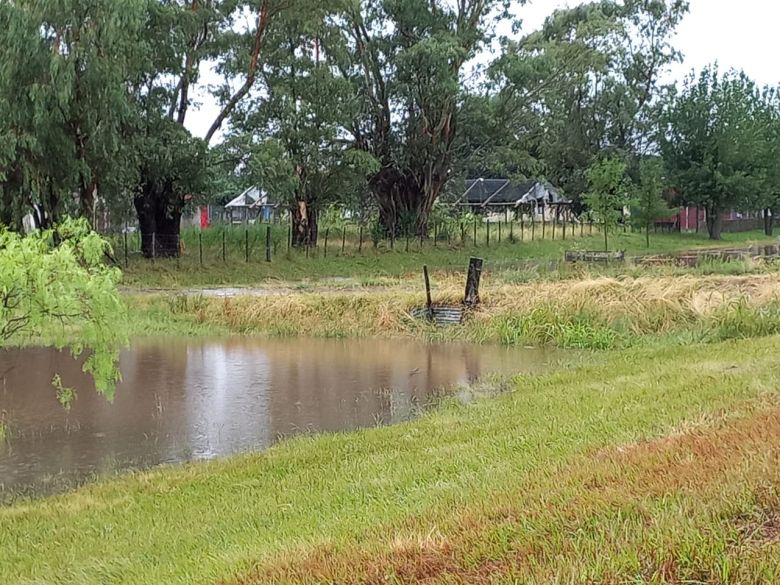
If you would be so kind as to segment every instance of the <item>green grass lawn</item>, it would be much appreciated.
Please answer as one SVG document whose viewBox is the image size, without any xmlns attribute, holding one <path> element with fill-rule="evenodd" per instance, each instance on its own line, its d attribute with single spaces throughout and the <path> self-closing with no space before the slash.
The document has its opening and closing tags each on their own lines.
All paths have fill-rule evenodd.
<svg viewBox="0 0 780 585">
<path fill-rule="evenodd" d="M 92 485 L 69 494 L 0 507 L 0 583 L 158 584 L 244 583 L 772 583 L 780 564 L 777 523 L 780 518 L 780 438 L 778 337 L 699 346 L 640 349 L 600 355 L 592 364 L 548 375 L 516 379 L 509 394 L 464 405 L 451 403 L 411 423 L 385 428 L 291 440 L 263 454 L 160 469 Z"/>
<path fill-rule="evenodd" d="M 468 234 L 465 244 L 455 235 L 452 240 L 429 241 L 410 240 L 402 239 L 395 242 L 392 250 L 386 241 L 375 247 L 367 240 L 360 251 L 356 234 L 348 231 L 343 253 L 341 236 L 330 236 L 327 255 L 322 233 L 319 247 L 308 251 L 286 250 L 286 227 L 272 226 L 272 239 L 275 249 L 270 263 L 265 261 L 265 226 L 252 226 L 247 232 L 243 227 L 204 231 L 202 238 L 203 260 L 201 264 L 199 232 L 190 229 L 183 233 L 184 248 L 182 258 L 149 260 L 132 251 L 138 249 L 137 236 L 128 241 L 129 254 L 123 283 L 130 287 L 245 286 L 270 282 L 313 281 L 329 278 L 353 278 L 365 283 L 384 277 L 397 277 L 419 272 L 424 264 L 433 270 L 464 272 L 470 256 L 480 256 L 486 260 L 488 270 L 511 270 L 528 261 L 546 262 L 563 259 L 565 251 L 571 249 L 603 250 L 603 236 L 597 233 L 591 236 L 587 227 L 584 236 L 570 232 L 564 242 L 560 226 L 553 241 L 549 225 L 543 241 L 538 229 L 533 242 L 527 229 L 521 242 L 518 227 L 513 233 L 515 241 L 509 241 L 508 227 L 504 226 L 500 244 L 496 225 L 491 228 L 491 240 L 488 246 L 484 227 L 478 232 L 475 246 L 472 234 Z M 612 235 L 610 248 L 624 250 L 631 255 L 648 253 L 668 254 L 691 249 L 714 247 L 745 246 L 754 243 L 776 242 L 776 238 L 768 238 L 761 232 L 726 234 L 721 242 L 710 242 L 704 234 L 658 234 L 653 236 L 648 250 L 643 234 L 621 233 Z M 120 238 L 113 240 L 117 259 L 124 266 L 124 241 Z M 224 261 L 222 242 L 223 232 L 225 240 Z M 249 243 L 249 262 L 245 259 Z"/>
</svg>

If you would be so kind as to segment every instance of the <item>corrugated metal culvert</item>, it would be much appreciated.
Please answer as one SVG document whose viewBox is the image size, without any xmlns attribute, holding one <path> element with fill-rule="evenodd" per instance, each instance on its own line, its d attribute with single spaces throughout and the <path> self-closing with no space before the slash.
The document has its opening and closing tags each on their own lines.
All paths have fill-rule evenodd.
<svg viewBox="0 0 780 585">
<path fill-rule="evenodd" d="M 420 319 L 429 319 L 439 326 L 447 326 L 460 324 L 463 320 L 465 308 L 461 306 L 433 305 L 430 310 L 425 307 L 412 309 L 411 314 L 413 318 Z"/>
</svg>

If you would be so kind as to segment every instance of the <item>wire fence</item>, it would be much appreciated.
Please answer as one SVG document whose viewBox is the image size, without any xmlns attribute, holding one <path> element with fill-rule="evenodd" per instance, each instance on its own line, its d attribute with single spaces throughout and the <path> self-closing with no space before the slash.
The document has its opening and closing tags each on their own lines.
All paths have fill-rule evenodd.
<svg viewBox="0 0 780 585">
<path fill-rule="evenodd" d="M 366 226 L 354 224 L 321 227 L 315 244 L 294 247 L 291 226 L 282 224 L 218 225 L 204 229 L 190 227 L 182 229 L 180 234 L 160 233 L 142 234 L 131 228 L 107 236 L 112 245 L 115 262 L 126 267 L 141 261 L 173 260 L 204 266 L 216 263 L 255 262 L 274 262 L 293 257 L 319 259 L 371 256 L 389 252 L 404 253 L 418 253 L 431 250 L 484 249 L 511 244 L 520 245 L 531 242 L 576 240 L 603 232 L 593 222 L 508 220 L 488 222 L 478 219 L 467 222 L 445 222 L 432 224 L 429 236 L 421 236 L 411 232 L 383 234 Z"/>
</svg>

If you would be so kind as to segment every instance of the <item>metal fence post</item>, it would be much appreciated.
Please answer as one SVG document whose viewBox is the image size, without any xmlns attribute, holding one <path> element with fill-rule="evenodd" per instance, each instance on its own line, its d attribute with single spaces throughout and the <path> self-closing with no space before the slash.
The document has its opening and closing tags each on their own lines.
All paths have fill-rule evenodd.
<svg viewBox="0 0 780 585">
<path fill-rule="evenodd" d="M 268 225 L 266 231 L 266 262 L 271 262 L 271 240 L 272 242 L 271 233 L 271 227 L 272 226 Z"/>
</svg>

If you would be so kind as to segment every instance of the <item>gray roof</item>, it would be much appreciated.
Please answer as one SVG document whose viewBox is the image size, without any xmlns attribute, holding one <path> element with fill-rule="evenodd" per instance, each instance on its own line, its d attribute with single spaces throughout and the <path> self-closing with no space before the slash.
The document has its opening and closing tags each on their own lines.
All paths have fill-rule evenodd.
<svg viewBox="0 0 780 585">
<path fill-rule="evenodd" d="M 227 208 L 238 208 L 251 207 L 263 204 L 267 202 L 267 194 L 255 187 L 250 187 L 243 192 L 224 206 Z"/>
<path fill-rule="evenodd" d="M 570 203 L 558 190 L 548 183 L 533 180 L 520 183 L 514 183 L 508 179 L 470 179 L 465 182 L 464 195 L 460 201 L 473 205 L 480 205 L 484 207 L 491 205 L 510 205 L 529 204 L 535 201 L 556 204 Z"/>
</svg>

